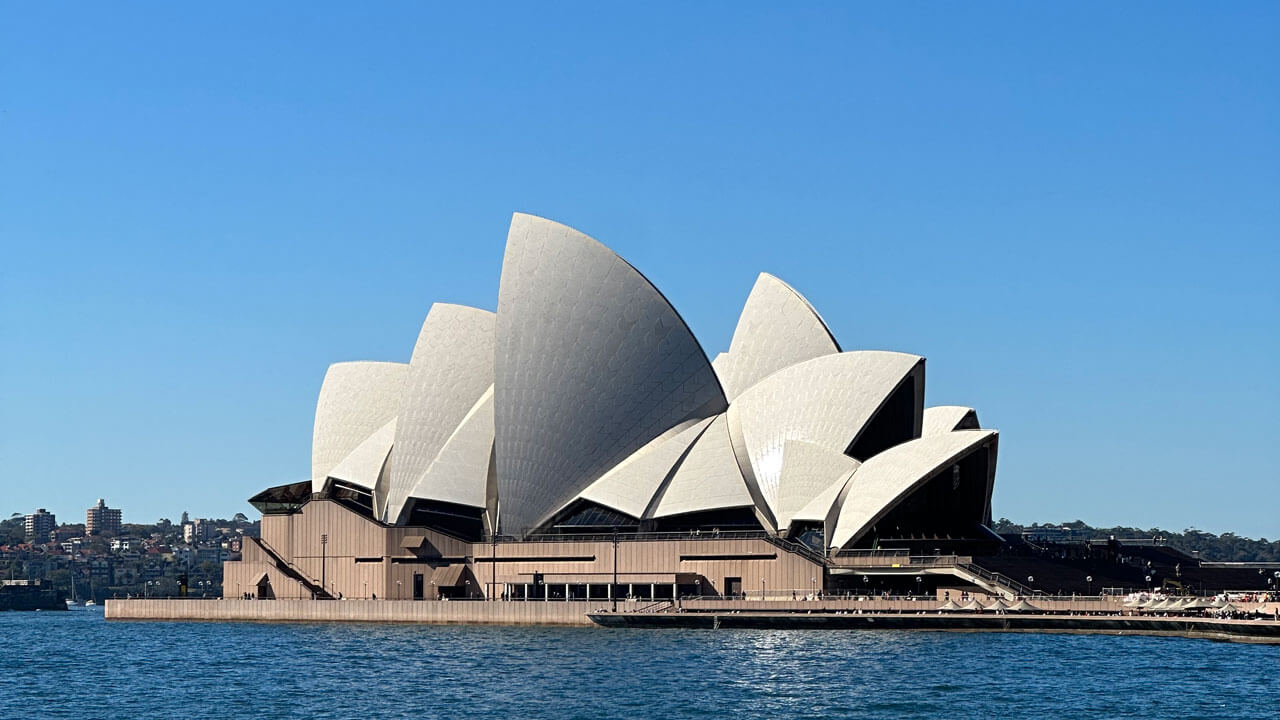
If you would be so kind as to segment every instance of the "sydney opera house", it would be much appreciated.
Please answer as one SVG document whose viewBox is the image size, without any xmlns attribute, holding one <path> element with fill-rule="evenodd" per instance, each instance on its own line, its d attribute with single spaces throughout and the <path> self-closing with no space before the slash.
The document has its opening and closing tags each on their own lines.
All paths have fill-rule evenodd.
<svg viewBox="0 0 1280 720">
<path fill-rule="evenodd" d="M 998 441 L 997 431 L 982 428 L 971 407 L 925 407 L 925 358 L 905 353 L 843 348 L 805 297 L 777 278 L 761 273 L 747 298 L 728 350 L 711 360 L 676 310 L 645 276 L 605 246 L 573 228 L 521 213 L 511 220 L 495 312 L 443 303 L 430 307 L 408 362 L 334 363 L 323 379 L 315 413 L 310 480 L 265 489 L 249 501 L 263 513 L 261 538 L 247 542 L 239 559 L 224 564 L 224 586 L 227 596 L 418 599 L 477 597 L 509 599 L 664 598 L 689 595 L 782 595 L 856 587 L 850 560 L 881 547 L 924 553 L 981 551 L 1001 542 L 988 528 Z"/>
</svg>

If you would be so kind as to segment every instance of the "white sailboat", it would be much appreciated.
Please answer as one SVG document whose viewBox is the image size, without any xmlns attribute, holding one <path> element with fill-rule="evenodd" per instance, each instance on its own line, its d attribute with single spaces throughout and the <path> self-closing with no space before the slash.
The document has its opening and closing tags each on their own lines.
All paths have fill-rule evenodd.
<svg viewBox="0 0 1280 720">
<path fill-rule="evenodd" d="M 67 607 L 73 607 L 78 606 L 81 604 L 77 599 L 75 582 L 74 577 L 74 571 L 71 575 L 71 591 L 72 597 L 65 600 Z"/>
</svg>

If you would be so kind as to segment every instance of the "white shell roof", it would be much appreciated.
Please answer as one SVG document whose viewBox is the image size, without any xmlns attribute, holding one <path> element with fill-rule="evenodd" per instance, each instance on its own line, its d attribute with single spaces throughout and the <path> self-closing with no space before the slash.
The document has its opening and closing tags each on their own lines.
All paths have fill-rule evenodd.
<svg viewBox="0 0 1280 720">
<path fill-rule="evenodd" d="M 789 441 L 801 441 L 815 444 L 835 452 L 845 452 L 896 387 L 918 368 L 923 372 L 923 358 L 908 354 L 879 351 L 856 351 L 818 357 L 778 371 L 745 392 L 734 401 L 728 412 L 735 451 L 749 460 L 740 464 L 749 486 L 753 484 L 775 518 L 778 512 L 784 446 Z"/>
<path fill-rule="evenodd" d="M 396 433 L 384 521 L 394 521 L 400 514 L 411 490 L 417 485 L 461 422 L 494 381 L 495 315 L 489 311 L 457 305 L 434 304 L 428 313 L 415 345 L 401 402 L 400 417 Z"/>
<path fill-rule="evenodd" d="M 398 363 L 362 362 L 333 363 L 327 370 L 317 403 L 313 433 L 312 454 L 312 487 L 315 492 L 322 492 L 328 473 L 370 436 L 398 416 L 400 396 L 409 365 Z"/>
<path fill-rule="evenodd" d="M 458 425 L 426 472 L 409 493 L 410 497 L 447 502 L 479 508 L 488 508 L 487 486 L 494 436 L 494 393 L 491 385 Z"/>
<path fill-rule="evenodd" d="M 803 441 L 789 441 L 784 444 L 776 520 L 778 529 L 785 530 L 796 520 L 811 520 L 819 522 L 824 520 L 844 481 L 860 465 L 857 460 L 837 451 Z M 809 508 L 810 503 L 820 496 L 830 496 L 824 507 Z M 801 518 L 801 510 L 811 511 Z"/>
<path fill-rule="evenodd" d="M 860 536 L 929 478 L 997 436 L 995 430 L 962 430 L 913 440 L 888 449 L 867 460 L 854 473 L 838 513 L 834 531 L 827 537 L 830 547 L 841 547 Z"/>
<path fill-rule="evenodd" d="M 589 486 L 579 497 L 616 510 L 636 518 L 641 518 L 663 483 L 684 454 L 713 420 L 713 419 L 691 420 L 656 438 Z"/>
<path fill-rule="evenodd" d="M 945 433 L 960 429 L 962 425 L 967 425 L 967 429 L 978 429 L 976 411 L 971 408 L 960 406 L 936 406 L 923 409 L 922 436 L 927 436 Z"/>
<path fill-rule="evenodd" d="M 724 411 L 727 402 L 705 354 L 677 312 L 646 278 L 605 246 L 572 228 L 530 215 L 515 214 L 512 221 L 503 262 L 498 305 L 495 404 L 495 448 L 502 531 L 509 534 L 524 533 L 540 524 L 614 466 L 655 438 L 690 419 L 701 419 Z"/>
<path fill-rule="evenodd" d="M 385 465 L 394 440 L 396 420 L 393 419 L 371 435 L 359 445 L 340 463 L 327 473 L 328 477 L 344 481 L 370 490 L 374 489 Z"/>
<path fill-rule="evenodd" d="M 806 299 L 783 281 L 767 273 L 761 273 L 748 297 L 735 330 L 728 353 L 717 359 L 717 369 L 724 385 L 726 395 L 731 402 L 744 391 L 774 372 L 803 361 L 840 352 L 840 347 L 822 319 Z"/>
<path fill-rule="evenodd" d="M 742 477 L 729 437 L 727 417 L 723 414 L 714 418 L 698 438 L 677 468 L 647 517 L 659 518 L 695 512 L 733 508 L 756 505 Z"/>
</svg>

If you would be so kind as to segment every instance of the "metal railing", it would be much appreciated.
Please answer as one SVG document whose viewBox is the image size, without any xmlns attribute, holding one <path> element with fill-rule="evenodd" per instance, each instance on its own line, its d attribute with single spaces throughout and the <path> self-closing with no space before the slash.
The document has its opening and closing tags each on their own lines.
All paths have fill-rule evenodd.
<svg viewBox="0 0 1280 720">
<path fill-rule="evenodd" d="M 876 549 L 839 549 L 832 557 L 888 557 L 909 556 L 909 550 L 905 548 L 880 548 Z"/>
<path fill-rule="evenodd" d="M 275 562 L 277 568 L 287 575 L 300 582 L 316 595 L 330 600 L 333 596 L 321 585 L 319 580 L 312 578 L 298 566 L 286 559 L 281 554 L 262 538 L 246 538 L 258 543 Z"/>
<path fill-rule="evenodd" d="M 512 542 L 611 542 L 616 539 L 620 542 L 643 541 L 746 539 L 764 539 L 771 537 L 767 532 L 758 530 L 700 531 L 681 532 L 637 532 L 565 534 L 550 533 L 529 535 L 522 538 L 509 535 L 498 535 L 497 543 Z M 490 536 L 481 541 L 486 544 L 494 542 L 494 538 Z"/>
<path fill-rule="evenodd" d="M 1002 574 L 991 572 L 971 563 L 956 563 L 955 567 L 969 572 L 994 584 L 998 587 L 1002 586 L 1018 595 L 1027 596 L 1037 596 L 1047 594 L 1042 591 L 1036 590 Z"/>
<path fill-rule="evenodd" d="M 766 534 L 765 538 L 767 542 L 786 551 L 800 555 L 820 565 L 825 565 L 827 560 L 826 556 L 822 553 L 804 544 L 772 535 Z"/>
</svg>

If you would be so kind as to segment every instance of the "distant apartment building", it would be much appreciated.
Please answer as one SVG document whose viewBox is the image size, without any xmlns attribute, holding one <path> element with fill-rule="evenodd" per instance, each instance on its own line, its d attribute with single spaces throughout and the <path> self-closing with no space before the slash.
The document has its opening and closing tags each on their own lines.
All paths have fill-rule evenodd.
<svg viewBox="0 0 1280 720">
<path fill-rule="evenodd" d="M 99 498 L 96 506 L 89 508 L 86 512 L 86 535 L 96 535 L 106 533 L 118 533 L 121 527 L 122 513 L 121 509 L 113 509 L 106 507 L 104 499 Z"/>
<path fill-rule="evenodd" d="M 198 518 L 183 524 L 183 535 L 184 541 L 188 544 L 194 544 L 208 541 L 213 536 L 214 530 L 213 523 L 208 520 Z"/>
<path fill-rule="evenodd" d="M 25 516 L 25 536 L 30 541 L 44 542 L 49 540 L 51 534 L 57 527 L 56 516 L 41 508 L 34 513 Z"/>
</svg>

